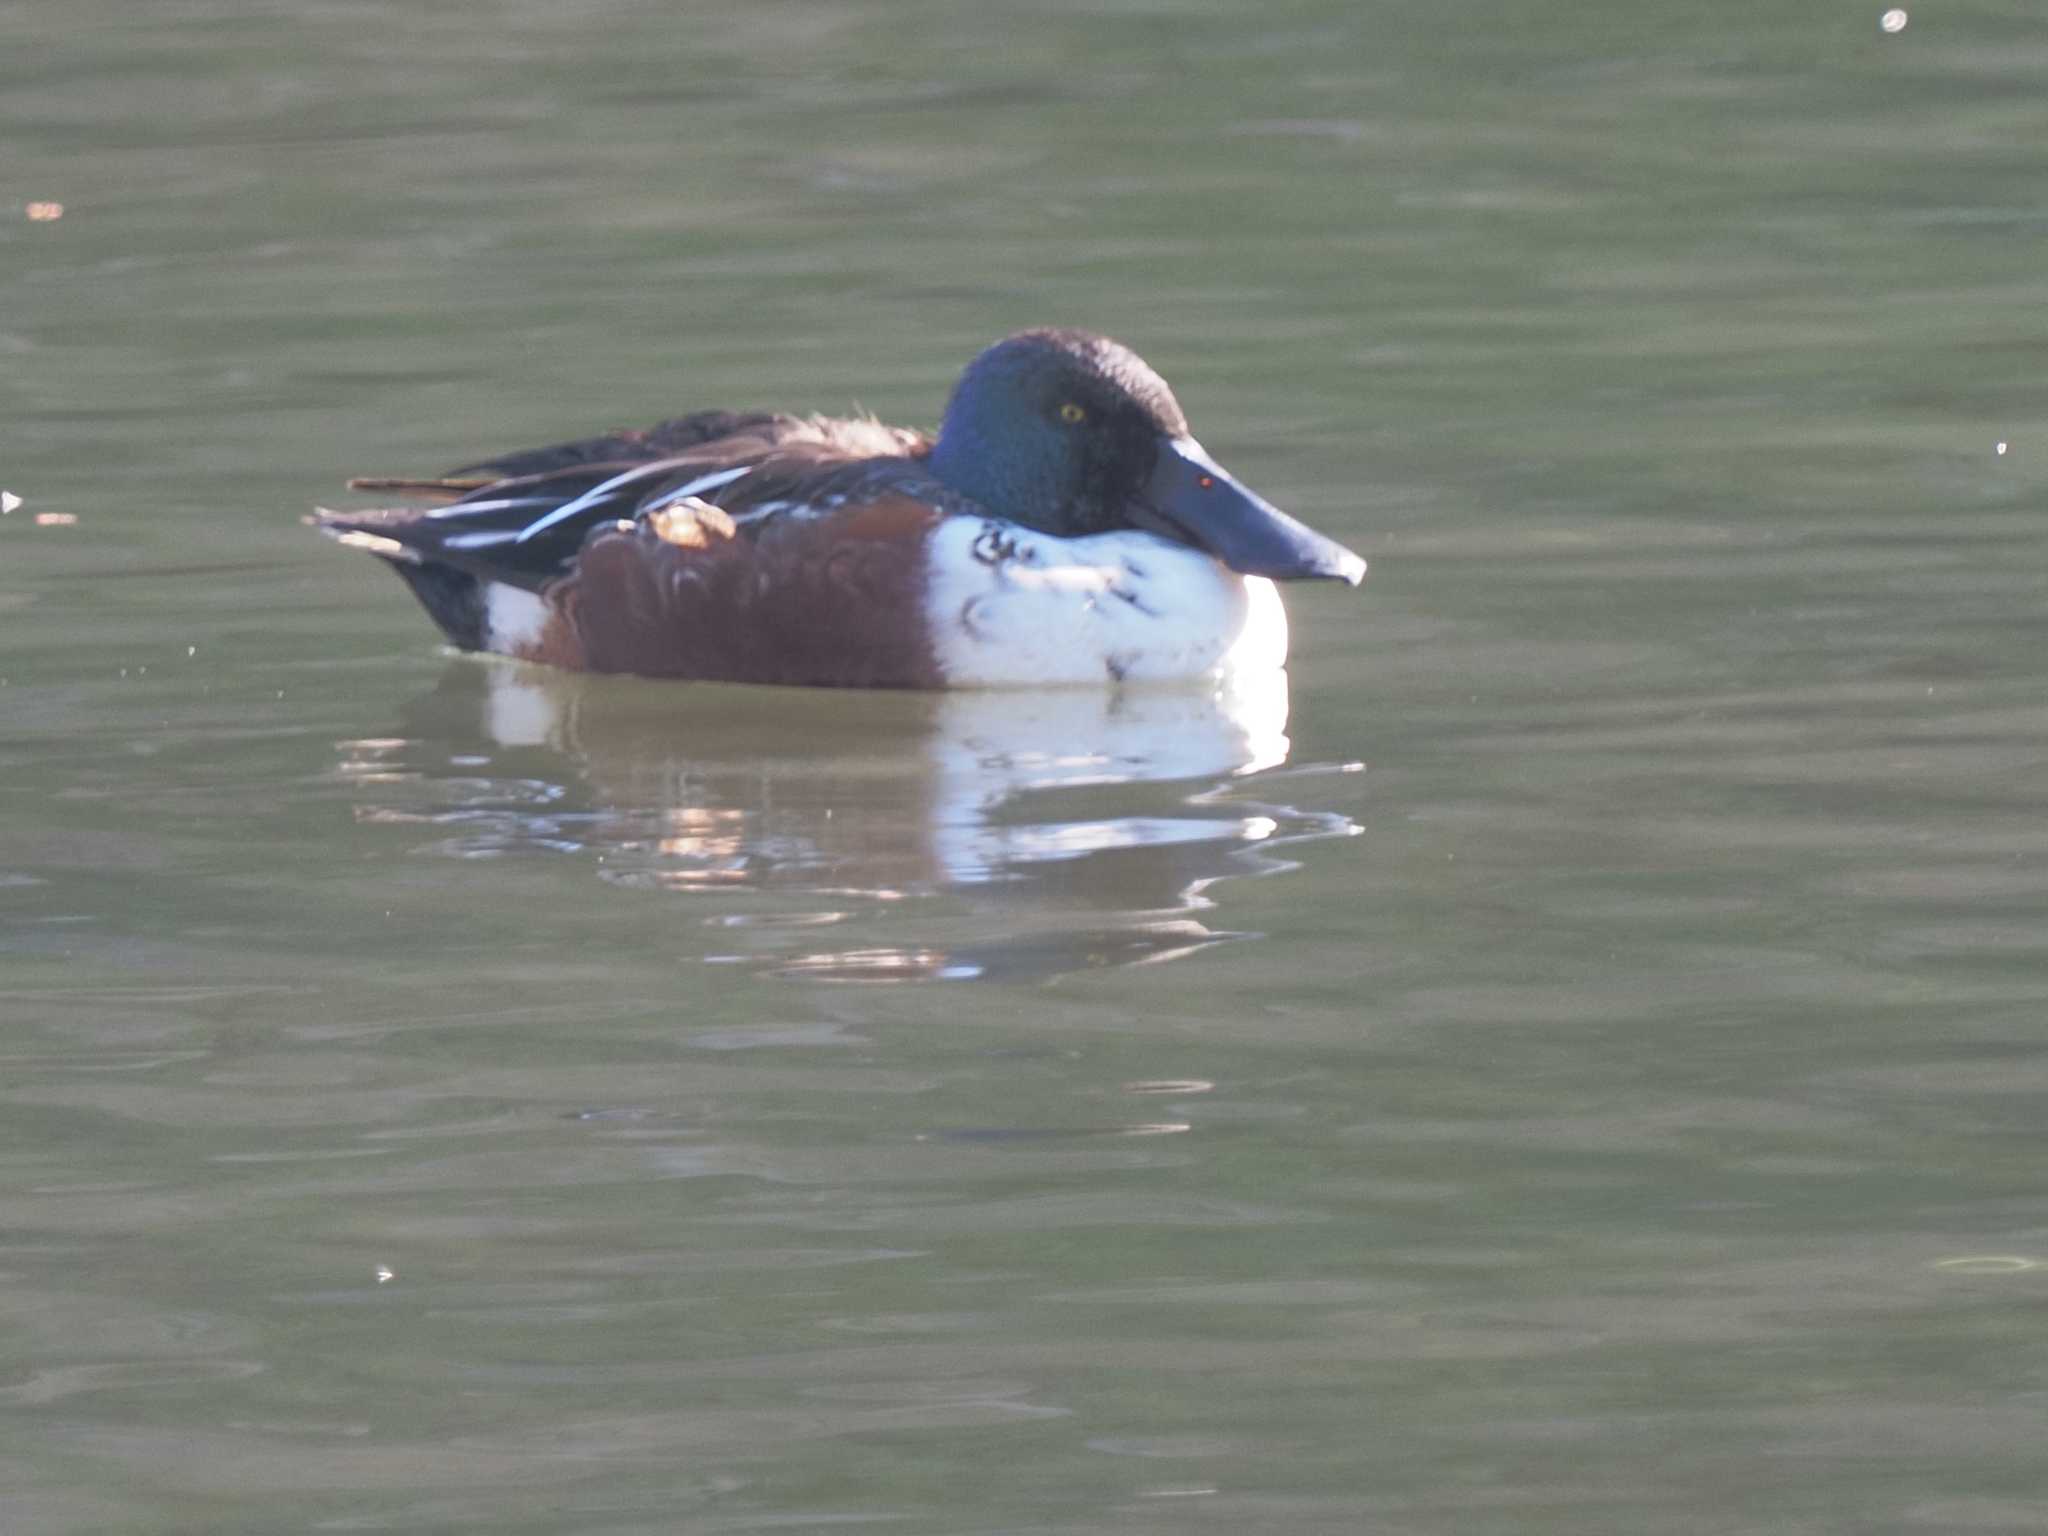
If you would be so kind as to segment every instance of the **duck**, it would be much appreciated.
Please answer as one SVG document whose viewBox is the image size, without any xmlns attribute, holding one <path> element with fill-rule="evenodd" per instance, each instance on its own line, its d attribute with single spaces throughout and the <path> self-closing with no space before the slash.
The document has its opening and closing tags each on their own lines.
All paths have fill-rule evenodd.
<svg viewBox="0 0 2048 1536">
<path fill-rule="evenodd" d="M 1248 490 L 1201 446 L 1168 384 L 1128 346 L 1087 330 L 1048 327 L 1015 333 L 978 354 L 953 386 L 936 435 L 861 418 L 717 409 L 481 461 L 430 478 L 360 477 L 351 489 L 398 493 L 406 505 L 319 511 L 309 520 L 323 535 L 384 560 L 405 582 L 453 647 L 577 671 L 718 682 L 836 687 L 954 689 L 1189 682 L 1285 666 L 1289 632 L 1276 581 L 1363 579 L 1366 561 Z"/>
</svg>

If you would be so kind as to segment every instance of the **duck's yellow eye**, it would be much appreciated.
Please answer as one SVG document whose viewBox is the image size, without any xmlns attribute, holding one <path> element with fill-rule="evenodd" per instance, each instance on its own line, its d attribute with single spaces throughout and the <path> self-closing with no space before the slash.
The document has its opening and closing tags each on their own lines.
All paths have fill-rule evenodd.
<svg viewBox="0 0 2048 1536">
<path fill-rule="evenodd" d="M 1069 424 L 1077 424 L 1084 420 L 1087 412 L 1078 404 L 1071 402 L 1067 402 L 1060 405 L 1058 413 L 1062 421 Z"/>
</svg>

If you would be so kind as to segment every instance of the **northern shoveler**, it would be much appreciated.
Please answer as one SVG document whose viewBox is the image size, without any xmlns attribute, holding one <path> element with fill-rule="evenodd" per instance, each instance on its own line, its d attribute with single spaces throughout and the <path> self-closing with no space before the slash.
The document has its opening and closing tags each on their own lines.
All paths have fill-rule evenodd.
<svg viewBox="0 0 2048 1536">
<path fill-rule="evenodd" d="M 387 560 L 455 645 L 579 670 L 754 683 L 927 688 L 1177 680 L 1285 663 L 1287 623 L 1272 581 L 1314 578 L 1359 582 L 1366 562 L 1249 492 L 1206 453 L 1166 383 L 1129 348 L 1082 330 L 1028 330 L 980 353 L 954 387 L 937 437 L 864 420 L 705 410 L 658 425 L 496 458 L 431 479 L 357 479 L 351 487 L 434 497 L 445 505 L 317 514 L 322 532 Z"/>
</svg>

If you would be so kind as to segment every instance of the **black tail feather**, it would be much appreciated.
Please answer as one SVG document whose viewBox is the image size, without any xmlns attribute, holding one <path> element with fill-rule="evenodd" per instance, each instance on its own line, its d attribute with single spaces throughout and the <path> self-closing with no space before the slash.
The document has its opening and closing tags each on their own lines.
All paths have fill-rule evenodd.
<svg viewBox="0 0 2048 1536">
<path fill-rule="evenodd" d="M 487 614 L 483 582 L 474 575 L 437 562 L 385 557 L 387 563 L 406 583 L 452 644 L 463 650 L 476 651 L 486 648 Z"/>
</svg>

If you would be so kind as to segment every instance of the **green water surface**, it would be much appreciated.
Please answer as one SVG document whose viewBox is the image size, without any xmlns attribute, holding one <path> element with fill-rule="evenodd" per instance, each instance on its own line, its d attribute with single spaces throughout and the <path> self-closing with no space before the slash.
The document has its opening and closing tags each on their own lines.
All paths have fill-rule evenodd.
<svg viewBox="0 0 2048 1536">
<path fill-rule="evenodd" d="M 2048 21 L 2037 4 L 1955 0 L 1886 33 L 1877 3 L 1113 0 L 1036 4 L 32 0 L 0 8 L 0 486 L 23 501 L 0 521 L 0 1532 L 1363 1532 L 1421 1536 L 2025 1532 L 2048 1529 L 2048 609 Z M 1287 698 L 855 696 L 564 679 L 449 656 L 396 581 L 298 525 L 352 473 L 413 472 L 704 405 L 866 410 L 929 425 L 961 363 L 1009 329 L 1048 322 L 1113 332 L 1173 380 L 1201 438 L 1254 487 L 1371 558 L 1364 588 L 1292 591 L 1296 659 Z"/>
</svg>

